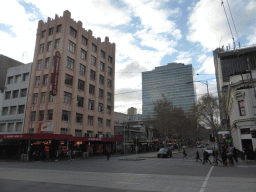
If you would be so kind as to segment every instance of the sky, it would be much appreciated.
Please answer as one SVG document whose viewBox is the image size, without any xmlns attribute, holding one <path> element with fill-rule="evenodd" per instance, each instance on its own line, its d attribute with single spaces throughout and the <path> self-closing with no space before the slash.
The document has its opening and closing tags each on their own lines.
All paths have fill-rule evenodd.
<svg viewBox="0 0 256 192">
<path fill-rule="evenodd" d="M 119 0 L 76 0 L 72 1 L 62 0 L 46 0 L 42 1 L 36 0 L 13 0 L 3 1 L 0 1 L 0 53 L 16 60 L 26 63 L 32 62 L 33 60 L 36 37 L 36 32 L 39 20 L 47 21 L 48 17 L 54 19 L 56 14 L 62 17 L 65 10 L 70 10 L 72 18 L 76 21 L 82 21 L 83 27 L 87 30 L 92 29 L 94 38 L 100 37 L 103 41 L 107 35 L 110 41 L 116 44 L 116 54 L 115 105 L 115 112 L 127 113 L 127 108 L 134 107 L 138 109 L 138 113 L 142 113 L 142 83 L 141 72 L 153 70 L 156 67 L 166 65 L 173 62 L 188 64 L 192 64 L 195 72 L 195 80 L 200 82 L 195 82 L 197 95 L 198 99 L 203 94 L 207 92 L 206 81 L 209 83 L 209 92 L 217 96 L 217 92 L 215 74 L 212 51 L 218 47 L 231 45 L 231 50 L 233 46 L 233 36 L 237 47 L 239 41 L 242 48 L 256 43 L 256 0 L 223 0 L 223 5 L 221 5 L 222 0 Z"/>
</svg>

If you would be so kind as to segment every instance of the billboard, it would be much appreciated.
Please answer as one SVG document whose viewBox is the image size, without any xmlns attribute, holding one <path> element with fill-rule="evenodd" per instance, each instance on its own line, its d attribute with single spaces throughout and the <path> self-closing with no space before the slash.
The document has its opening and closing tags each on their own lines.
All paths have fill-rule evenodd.
<svg viewBox="0 0 256 192">
<path fill-rule="evenodd" d="M 56 95 L 57 94 L 57 90 L 58 78 L 59 72 L 60 58 L 60 54 L 58 50 L 55 55 L 54 62 L 55 60 L 54 67 L 54 71 L 53 80 L 52 91 L 52 95 Z"/>
<path fill-rule="evenodd" d="M 54 131 L 54 123 L 47 123 L 39 122 L 39 126 L 38 133 L 53 133 Z"/>
</svg>

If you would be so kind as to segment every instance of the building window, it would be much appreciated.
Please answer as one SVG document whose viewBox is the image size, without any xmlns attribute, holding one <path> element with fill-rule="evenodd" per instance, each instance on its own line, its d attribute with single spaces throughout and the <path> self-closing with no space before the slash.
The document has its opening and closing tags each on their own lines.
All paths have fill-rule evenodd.
<svg viewBox="0 0 256 192">
<path fill-rule="evenodd" d="M 43 53 L 44 49 L 44 44 L 40 44 L 40 49 L 39 53 Z"/>
<path fill-rule="evenodd" d="M 94 94 L 95 92 L 95 86 L 90 84 L 89 85 L 89 92 L 90 94 Z"/>
<path fill-rule="evenodd" d="M 53 84 L 54 80 L 54 73 L 51 73 L 51 84 Z"/>
<path fill-rule="evenodd" d="M 53 102 L 54 98 L 54 96 L 53 96 L 51 91 L 50 90 L 49 97 L 49 102 Z"/>
<path fill-rule="evenodd" d="M 79 71 L 79 72 L 81 75 L 85 75 L 85 69 L 86 67 L 84 65 L 80 64 Z"/>
<path fill-rule="evenodd" d="M 104 83 L 104 76 L 100 75 L 99 78 L 99 83 L 103 85 Z"/>
<path fill-rule="evenodd" d="M 10 115 L 15 115 L 16 113 L 16 106 L 11 106 L 10 109 Z"/>
<path fill-rule="evenodd" d="M 101 52 L 101 57 L 105 58 L 105 53 L 102 49 Z"/>
<path fill-rule="evenodd" d="M 96 58 L 93 56 L 91 56 L 91 64 L 95 66 L 96 64 Z"/>
<path fill-rule="evenodd" d="M 42 92 L 41 95 L 41 103 L 45 103 L 46 99 L 46 92 Z"/>
<path fill-rule="evenodd" d="M 67 67 L 71 69 L 74 69 L 74 60 L 72 58 L 68 57 L 67 58 Z"/>
<path fill-rule="evenodd" d="M 40 76 L 37 76 L 36 79 L 36 86 L 39 86 L 40 84 Z"/>
<path fill-rule="evenodd" d="M 111 76 L 112 76 L 112 68 L 108 67 L 108 75 Z"/>
<path fill-rule="evenodd" d="M 48 42 L 47 45 L 47 51 L 50 51 L 52 46 L 52 42 Z"/>
<path fill-rule="evenodd" d="M 3 116 L 8 115 L 8 109 L 10 108 L 6 107 L 3 107 L 2 114 Z"/>
<path fill-rule="evenodd" d="M 75 137 L 82 137 L 82 130 L 79 130 L 75 129 Z"/>
<path fill-rule="evenodd" d="M 111 126 L 111 120 L 107 119 L 106 122 L 106 126 L 109 127 Z"/>
<path fill-rule="evenodd" d="M 43 85 L 47 85 L 48 79 L 48 75 L 47 74 L 43 76 Z"/>
<path fill-rule="evenodd" d="M 62 26 L 63 25 L 57 25 L 57 33 L 61 32 Z"/>
<path fill-rule="evenodd" d="M 67 134 L 67 128 L 61 128 L 60 134 Z"/>
<path fill-rule="evenodd" d="M 14 128 L 14 123 L 8 123 L 7 132 L 13 132 Z"/>
<path fill-rule="evenodd" d="M 16 125 L 16 132 L 22 132 L 22 122 L 17 122 Z"/>
<path fill-rule="evenodd" d="M 70 41 L 69 40 L 68 49 L 68 50 L 72 52 L 73 54 L 75 51 L 75 43 L 74 43 Z"/>
<path fill-rule="evenodd" d="M 90 78 L 91 80 L 95 80 L 95 71 L 91 70 L 90 71 Z"/>
<path fill-rule="evenodd" d="M 6 123 L 2 123 L 1 125 L 0 123 L 0 132 L 5 132 L 6 127 Z"/>
<path fill-rule="evenodd" d="M 6 92 L 5 95 L 5 99 L 10 99 L 11 97 L 11 92 Z"/>
<path fill-rule="evenodd" d="M 34 133 L 34 128 L 29 128 L 29 133 L 32 134 Z"/>
<path fill-rule="evenodd" d="M 82 107 L 83 107 L 84 97 L 78 96 L 77 97 L 77 106 Z"/>
<path fill-rule="evenodd" d="M 244 100 L 242 100 L 238 102 L 239 106 L 240 116 L 245 116 L 246 114 L 244 102 Z"/>
<path fill-rule="evenodd" d="M 48 111 L 48 118 L 46 119 L 50 120 L 53 120 L 53 109 L 49 110 Z"/>
<path fill-rule="evenodd" d="M 80 57 L 85 60 L 86 58 L 86 54 L 87 54 L 85 50 L 81 49 L 81 53 Z"/>
<path fill-rule="evenodd" d="M 60 39 L 56 39 L 55 42 L 55 49 L 58 49 L 60 46 Z"/>
<path fill-rule="evenodd" d="M 15 83 L 21 82 L 21 78 L 22 80 L 21 75 L 16 75 L 15 78 Z"/>
<path fill-rule="evenodd" d="M 98 117 L 98 126 L 102 127 L 103 123 L 103 118 Z"/>
<path fill-rule="evenodd" d="M 46 30 L 43 30 L 42 33 L 42 37 L 41 35 L 42 38 L 45 37 L 46 33 Z"/>
<path fill-rule="evenodd" d="M 25 109 L 25 105 L 19 105 L 18 108 L 18 114 L 23 114 Z"/>
<path fill-rule="evenodd" d="M 42 69 L 42 60 L 38 60 L 38 70 Z"/>
<path fill-rule="evenodd" d="M 44 110 L 40 110 L 39 113 L 39 121 L 43 121 L 44 119 Z"/>
<path fill-rule="evenodd" d="M 78 80 L 78 89 L 84 91 L 84 88 L 85 82 L 79 79 Z"/>
<path fill-rule="evenodd" d="M 104 96 L 104 90 L 103 89 L 99 89 L 99 98 L 103 98 Z"/>
<path fill-rule="evenodd" d="M 111 114 L 111 106 L 107 106 L 107 114 Z"/>
<path fill-rule="evenodd" d="M 50 27 L 52 28 L 49 28 L 49 35 L 52 35 L 54 31 L 54 27 Z"/>
<path fill-rule="evenodd" d="M 26 97 L 27 93 L 27 89 L 21 89 L 20 96 L 21 97 Z"/>
<path fill-rule="evenodd" d="M 83 114 L 77 113 L 76 114 L 76 122 L 79 123 L 83 123 Z"/>
<path fill-rule="evenodd" d="M 87 41 L 87 37 L 86 39 L 83 35 L 82 38 L 82 43 L 85 45 L 87 45 L 88 39 Z"/>
<path fill-rule="evenodd" d="M 104 63 L 102 62 L 100 62 L 100 70 L 104 71 Z"/>
<path fill-rule="evenodd" d="M 38 93 L 34 93 L 33 100 L 33 104 L 36 104 L 38 99 Z"/>
<path fill-rule="evenodd" d="M 19 94 L 19 90 L 15 90 L 14 89 L 12 98 L 18 98 Z"/>
<path fill-rule="evenodd" d="M 8 77 L 8 84 L 13 84 L 14 83 L 13 78 L 14 77 Z"/>
<path fill-rule="evenodd" d="M 31 114 L 31 121 L 35 121 L 36 113 L 36 111 L 32 111 Z"/>
<path fill-rule="evenodd" d="M 92 44 L 92 51 L 97 52 L 97 46 L 94 44 Z"/>
<path fill-rule="evenodd" d="M 112 64 L 112 57 L 110 56 L 108 56 L 108 62 Z"/>
<path fill-rule="evenodd" d="M 70 27 L 70 35 L 74 37 L 78 36 L 77 35 L 77 32 L 74 28 Z"/>
<path fill-rule="evenodd" d="M 88 125 L 93 125 L 93 116 L 88 116 Z"/>
<path fill-rule="evenodd" d="M 94 101 L 89 99 L 88 104 L 88 109 L 90 110 L 94 110 Z"/>
<path fill-rule="evenodd" d="M 102 103 L 98 103 L 98 112 L 103 112 L 103 104 Z"/>
<path fill-rule="evenodd" d="M 45 59 L 45 68 L 49 68 L 50 64 L 50 58 L 49 57 Z"/>
<path fill-rule="evenodd" d="M 107 81 L 107 85 L 110 89 L 112 86 L 112 82 L 109 78 Z"/>
<path fill-rule="evenodd" d="M 107 92 L 107 102 L 111 102 L 111 93 Z"/>
<path fill-rule="evenodd" d="M 69 112 L 64 110 L 62 112 L 62 121 L 68 121 L 69 116 Z"/>
<path fill-rule="evenodd" d="M 29 80 L 29 73 L 25 73 L 24 75 L 23 73 L 23 81 L 25 81 Z"/>
<path fill-rule="evenodd" d="M 71 86 L 72 86 L 73 82 L 73 76 L 66 74 L 65 75 L 65 84 Z"/>
<path fill-rule="evenodd" d="M 64 103 L 69 104 L 71 104 L 72 94 L 67 92 L 64 92 Z"/>
<path fill-rule="evenodd" d="M 250 134 L 251 132 L 250 133 L 250 128 L 242 128 L 244 129 L 240 129 L 241 133 L 241 135 L 244 134 Z"/>
</svg>

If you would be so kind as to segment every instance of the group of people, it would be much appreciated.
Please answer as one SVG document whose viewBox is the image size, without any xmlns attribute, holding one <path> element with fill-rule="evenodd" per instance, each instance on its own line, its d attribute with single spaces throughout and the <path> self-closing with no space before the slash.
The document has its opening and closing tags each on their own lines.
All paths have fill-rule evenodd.
<svg viewBox="0 0 256 192">
<path fill-rule="evenodd" d="M 218 162 L 222 163 L 222 164 L 227 166 L 228 162 L 230 165 L 234 165 L 234 161 L 237 162 L 238 162 L 238 156 L 237 149 L 232 147 L 228 147 L 226 146 L 221 148 L 220 155 L 218 149 L 214 147 L 213 150 L 213 163 L 218 164 Z M 202 160 L 200 161 L 204 164 L 208 162 L 209 162 L 211 166 L 212 162 L 209 159 L 210 154 L 205 150 L 203 150 L 203 161 L 200 157 L 200 155 L 198 149 L 196 151 L 196 162 L 198 162 L 198 160 Z M 221 160 L 218 158 L 221 157 Z"/>
</svg>

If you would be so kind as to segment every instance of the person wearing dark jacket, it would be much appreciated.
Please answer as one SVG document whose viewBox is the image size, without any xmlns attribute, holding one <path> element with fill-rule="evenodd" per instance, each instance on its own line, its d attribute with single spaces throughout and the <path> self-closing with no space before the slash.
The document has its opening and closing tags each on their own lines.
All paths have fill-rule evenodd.
<svg viewBox="0 0 256 192">
<path fill-rule="evenodd" d="M 196 151 L 196 162 L 198 162 L 198 159 L 201 160 L 201 163 L 202 161 L 202 159 L 200 157 L 200 155 L 198 149 Z"/>
<path fill-rule="evenodd" d="M 107 160 L 111 159 L 110 158 L 110 155 L 108 149 L 107 151 Z"/>
<path fill-rule="evenodd" d="M 226 165 L 227 167 L 227 163 L 225 163 L 227 160 L 227 156 L 226 151 L 223 147 L 221 154 L 221 158 L 222 158 L 223 165 Z"/>
<path fill-rule="evenodd" d="M 188 160 L 186 151 L 185 150 L 184 148 L 183 150 L 183 156 L 182 160 L 185 158 Z"/>
<path fill-rule="evenodd" d="M 233 157 L 236 163 L 237 162 L 238 162 L 237 154 L 237 150 L 234 146 L 233 151 Z"/>
<path fill-rule="evenodd" d="M 208 161 L 209 161 L 210 165 L 212 164 L 210 160 L 209 159 L 209 153 L 205 150 L 203 154 L 204 159 L 203 164 Z"/>
</svg>

